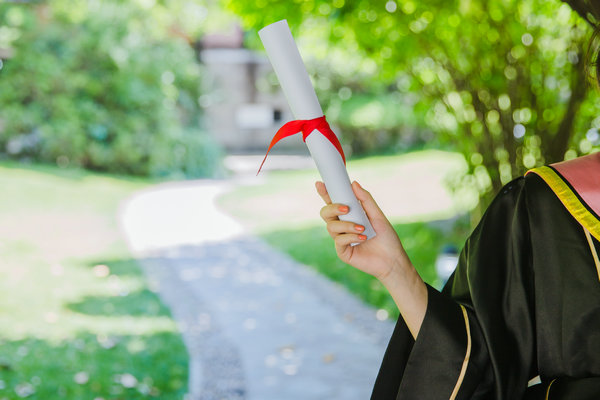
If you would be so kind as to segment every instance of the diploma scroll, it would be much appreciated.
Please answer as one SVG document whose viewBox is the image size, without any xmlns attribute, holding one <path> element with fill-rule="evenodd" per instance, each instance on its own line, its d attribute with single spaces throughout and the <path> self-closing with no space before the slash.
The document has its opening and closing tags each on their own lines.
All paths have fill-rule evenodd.
<svg viewBox="0 0 600 400">
<path fill-rule="evenodd" d="M 258 33 L 294 116 L 298 120 L 310 120 L 324 116 L 323 112 L 305 67 L 286 20 L 282 20 L 262 28 Z M 350 221 L 364 226 L 366 230 L 362 233 L 369 239 L 376 235 L 362 207 L 353 193 L 343 157 L 330 140 L 318 131 L 315 130 L 305 138 L 306 144 L 321 176 L 334 203 L 341 203 L 349 206 L 349 213 L 340 217 L 341 220 Z"/>
</svg>

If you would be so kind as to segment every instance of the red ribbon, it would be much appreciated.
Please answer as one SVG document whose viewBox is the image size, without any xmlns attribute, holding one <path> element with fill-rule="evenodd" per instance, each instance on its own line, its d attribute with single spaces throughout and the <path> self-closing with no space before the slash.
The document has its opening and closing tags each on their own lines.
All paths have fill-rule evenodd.
<svg viewBox="0 0 600 400">
<path fill-rule="evenodd" d="M 327 138 L 339 152 L 345 164 L 346 162 L 344 153 L 341 145 L 337 137 L 330 127 L 324 115 L 315 119 L 305 120 L 296 120 L 288 122 L 279 129 L 274 136 L 268 148 L 264 158 L 257 173 L 258 174 L 262 168 L 271 149 L 277 142 L 286 137 L 302 132 L 303 142 L 315 130 L 317 130 Z"/>
</svg>

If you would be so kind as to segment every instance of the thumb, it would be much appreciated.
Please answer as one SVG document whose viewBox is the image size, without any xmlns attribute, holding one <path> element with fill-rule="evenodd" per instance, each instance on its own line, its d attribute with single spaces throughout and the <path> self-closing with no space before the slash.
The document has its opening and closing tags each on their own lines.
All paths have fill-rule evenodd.
<svg viewBox="0 0 600 400">
<path fill-rule="evenodd" d="M 385 218 L 384 214 L 380 209 L 375 201 L 369 192 L 364 189 L 356 180 L 352 184 L 352 188 L 357 198 L 361 202 L 364 209 L 369 219 L 375 219 Z"/>
</svg>

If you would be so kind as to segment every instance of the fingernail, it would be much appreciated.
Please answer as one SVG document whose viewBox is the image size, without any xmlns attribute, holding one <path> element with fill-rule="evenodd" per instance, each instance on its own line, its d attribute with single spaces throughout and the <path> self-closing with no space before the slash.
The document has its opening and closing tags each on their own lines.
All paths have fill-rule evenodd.
<svg viewBox="0 0 600 400">
<path fill-rule="evenodd" d="M 358 235 L 359 240 L 365 240 L 368 238 L 366 237 L 368 236 L 364 235 L 360 234 L 362 235 Z"/>
<path fill-rule="evenodd" d="M 355 230 L 359 232 L 363 232 L 365 229 L 365 227 L 360 225 L 355 225 Z"/>
<path fill-rule="evenodd" d="M 349 211 L 349 207 L 344 205 L 343 206 L 339 206 L 339 211 L 345 213 Z"/>
</svg>

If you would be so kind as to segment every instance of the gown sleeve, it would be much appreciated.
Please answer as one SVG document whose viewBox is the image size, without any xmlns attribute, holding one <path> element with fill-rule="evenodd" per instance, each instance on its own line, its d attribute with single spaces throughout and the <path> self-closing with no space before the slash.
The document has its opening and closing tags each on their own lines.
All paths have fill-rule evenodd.
<svg viewBox="0 0 600 400">
<path fill-rule="evenodd" d="M 441 293 L 428 286 L 428 304 L 426 314 L 417 339 L 413 339 L 404 321 L 399 318 L 385 354 L 374 388 L 371 399 L 375 400 L 432 399 L 466 399 L 489 400 L 521 399 L 531 375 L 535 375 L 535 334 L 533 306 L 533 281 L 531 265 L 531 250 L 527 217 L 525 178 L 518 178 L 505 186 L 494 200 L 465 244 L 456 270 Z"/>
</svg>

